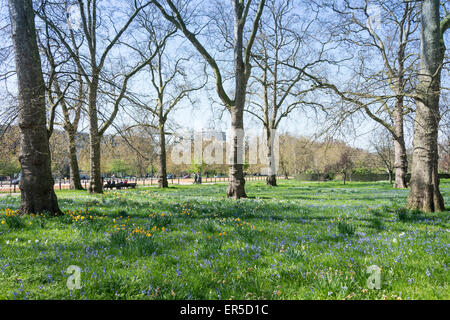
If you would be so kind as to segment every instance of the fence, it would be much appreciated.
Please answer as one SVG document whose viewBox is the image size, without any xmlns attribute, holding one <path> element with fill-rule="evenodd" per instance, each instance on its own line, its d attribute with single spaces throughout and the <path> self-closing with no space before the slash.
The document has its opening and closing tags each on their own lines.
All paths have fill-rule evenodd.
<svg viewBox="0 0 450 320">
<path fill-rule="evenodd" d="M 133 178 L 128 180 L 129 183 L 136 183 L 137 186 L 158 186 L 158 178 Z M 18 185 L 12 184 L 12 181 L 0 181 L 0 193 L 9 193 L 11 194 L 20 192 Z M 194 178 L 169 178 L 168 181 L 169 185 L 187 185 L 194 184 Z M 70 190 L 70 179 L 55 179 L 54 190 Z M 210 184 L 215 183 L 224 183 L 229 182 L 229 177 L 202 177 L 202 183 Z M 245 176 L 246 181 L 262 181 L 266 179 L 266 176 Z M 89 186 L 89 180 L 84 180 L 84 179 L 80 181 L 82 185 L 86 190 Z M 286 179 L 286 176 L 277 176 L 277 179 Z M 110 179 L 105 179 L 103 183 L 108 180 Z"/>
</svg>

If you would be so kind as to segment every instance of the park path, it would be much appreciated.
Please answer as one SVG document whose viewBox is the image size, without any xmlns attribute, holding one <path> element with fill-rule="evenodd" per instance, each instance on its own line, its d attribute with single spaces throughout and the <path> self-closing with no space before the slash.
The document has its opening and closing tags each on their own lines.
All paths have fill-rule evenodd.
<svg viewBox="0 0 450 320">
<path fill-rule="evenodd" d="M 15 196 L 20 196 L 20 193 L 0 193 L 0 198 L 3 197 L 10 196 L 8 195 Z"/>
</svg>

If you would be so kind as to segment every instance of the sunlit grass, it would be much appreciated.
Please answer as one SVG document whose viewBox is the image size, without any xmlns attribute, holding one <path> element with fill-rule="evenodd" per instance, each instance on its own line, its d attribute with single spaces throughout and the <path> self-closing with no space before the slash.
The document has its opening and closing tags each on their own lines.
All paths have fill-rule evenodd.
<svg viewBox="0 0 450 320">
<path fill-rule="evenodd" d="M 57 193 L 60 204 L 66 215 L 54 219 L 45 215 L 17 216 L 15 212 L 19 205 L 20 197 L 0 197 L 0 298 L 7 299 L 323 299 L 449 299 L 449 212 L 427 214 L 403 210 L 409 190 L 394 190 L 387 183 L 352 183 L 345 185 L 338 182 L 312 183 L 280 180 L 277 188 L 266 187 L 264 182 L 246 182 L 248 199 L 238 201 L 225 199 L 226 184 L 177 186 L 162 191 L 156 188 L 140 188 L 136 190 L 107 192 L 103 195 L 92 195 L 79 191 L 61 191 Z M 81 289 L 70 291 L 65 284 L 69 275 L 64 272 L 71 264 L 81 267 Z M 367 287 L 367 266 L 376 265 L 382 268 L 381 290 L 371 289 Z M 446 205 L 450 206 L 450 180 L 443 180 L 441 186 Z"/>
</svg>

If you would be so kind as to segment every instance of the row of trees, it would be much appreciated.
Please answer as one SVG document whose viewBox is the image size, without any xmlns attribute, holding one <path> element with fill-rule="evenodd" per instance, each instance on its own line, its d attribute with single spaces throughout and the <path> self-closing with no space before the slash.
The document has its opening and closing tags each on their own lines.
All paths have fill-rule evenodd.
<svg viewBox="0 0 450 320">
<path fill-rule="evenodd" d="M 353 148 L 344 142 L 337 140 L 317 141 L 309 137 L 301 137 L 287 133 L 279 135 L 279 167 L 277 173 L 280 175 L 300 177 L 313 175 L 318 178 L 331 177 L 338 175 L 345 181 L 352 173 L 360 173 L 369 177 L 374 174 L 384 174 L 392 183 L 395 177 L 395 148 L 389 132 L 385 130 L 377 130 L 371 138 L 371 151 Z M 149 137 L 145 138 L 142 132 L 132 129 L 123 137 L 124 133 L 104 136 L 101 142 L 101 170 L 102 176 L 126 176 L 141 177 L 149 175 L 154 177 L 160 170 L 158 141 L 154 141 Z M 170 139 L 167 145 L 167 161 L 166 166 L 167 172 L 179 176 L 189 173 L 199 172 L 213 176 L 217 174 L 224 175 L 228 169 L 227 164 L 196 164 L 192 155 L 196 153 L 192 147 L 190 160 L 181 164 L 173 161 L 171 155 L 177 152 L 178 142 Z M 52 160 L 52 172 L 54 177 L 63 178 L 70 177 L 71 157 L 67 152 L 67 146 L 69 139 L 64 131 L 54 130 L 50 141 L 50 148 Z M 4 151 L 0 157 L 0 176 L 16 176 L 21 169 L 17 157 L 19 150 L 19 145 L 17 141 L 19 134 L 19 127 L 12 127 L 8 132 L 4 134 L 0 142 Z M 77 138 L 77 165 L 82 173 L 89 173 L 89 138 L 87 134 L 80 134 Z M 450 174 L 448 141 L 444 141 L 440 146 L 439 172 Z M 253 164 L 247 154 L 244 165 L 244 169 L 247 174 L 267 174 L 267 164 Z M 205 137 L 203 143 L 204 150 L 215 147 L 216 140 Z M 223 159 L 227 149 L 223 143 L 221 153 Z M 412 150 L 408 149 L 407 156 L 409 162 L 412 156 Z M 249 152 L 248 140 L 246 148 Z"/>
<path fill-rule="evenodd" d="M 73 187 L 80 189 L 75 139 L 83 114 L 87 119 L 89 136 L 90 192 L 101 193 L 101 142 L 107 130 L 117 126 L 117 114 L 124 114 L 130 127 L 138 127 L 160 143 L 160 187 L 166 187 L 166 135 L 171 113 L 183 99 L 193 97 L 192 93 L 208 85 L 210 71 L 214 80 L 217 100 L 230 115 L 233 146 L 229 174 L 230 180 L 227 196 L 236 199 L 246 197 L 244 167 L 239 156 L 245 145 L 238 132 L 244 128 L 244 113 L 248 112 L 260 121 L 266 131 L 270 169 L 267 184 L 276 185 L 271 130 L 278 129 L 282 120 L 299 108 L 324 111 L 333 128 L 338 128 L 348 119 L 361 113 L 385 127 L 392 136 L 395 147 L 395 186 L 406 187 L 407 162 L 404 132 L 404 117 L 415 112 L 411 189 L 408 207 L 427 211 L 444 210 L 443 199 L 439 192 L 438 163 L 438 130 L 441 111 L 439 101 L 445 53 L 444 33 L 449 27 L 450 16 L 438 0 L 425 0 L 421 2 L 346 0 L 337 3 L 326 1 L 263 0 L 257 1 L 231 0 L 231 8 L 222 1 L 213 1 L 200 7 L 198 1 L 128 1 L 103 5 L 97 0 L 44 2 L 34 8 L 31 0 L 22 1 L 8 0 L 19 90 L 18 101 L 18 121 L 21 132 L 20 161 L 24 178 L 21 182 L 22 212 L 59 211 L 52 187 L 49 140 L 55 124 L 63 127 L 67 134 Z M 377 3 L 382 28 L 378 28 L 369 4 Z M 344 169 L 352 156 L 347 152 L 338 161 Z M 73 9 L 80 14 L 67 24 L 66 13 Z M 348 81 L 333 82 L 336 73 Z M 315 14 L 302 15 L 301 11 Z"/>
</svg>

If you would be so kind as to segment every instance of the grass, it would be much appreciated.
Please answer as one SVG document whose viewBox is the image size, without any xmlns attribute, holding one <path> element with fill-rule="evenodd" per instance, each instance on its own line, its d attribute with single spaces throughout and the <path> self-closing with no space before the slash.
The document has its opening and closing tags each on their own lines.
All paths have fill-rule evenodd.
<svg viewBox="0 0 450 320">
<path fill-rule="evenodd" d="M 107 192 L 103 195 L 90 195 L 85 192 L 61 191 L 57 194 L 65 216 L 53 218 L 44 215 L 16 216 L 20 198 L 16 196 L 0 197 L 0 299 L 449 299 L 449 212 L 426 214 L 403 209 L 409 190 L 394 190 L 386 183 L 308 183 L 281 180 L 276 188 L 267 187 L 263 182 L 247 182 L 248 199 L 237 201 L 225 199 L 226 185 L 178 186 L 162 190 L 151 188 Z M 69 290 L 66 284 L 69 276 L 66 271 L 71 264 L 81 268 L 81 289 Z M 379 290 L 369 288 L 367 268 L 373 265 L 381 267 L 381 286 Z M 442 180 L 441 187 L 446 205 L 450 206 L 450 180 Z"/>
</svg>

